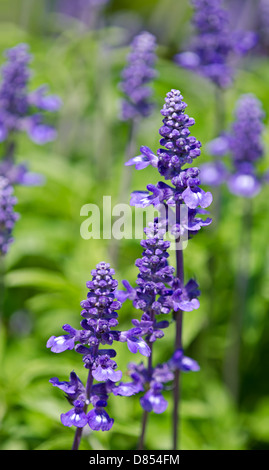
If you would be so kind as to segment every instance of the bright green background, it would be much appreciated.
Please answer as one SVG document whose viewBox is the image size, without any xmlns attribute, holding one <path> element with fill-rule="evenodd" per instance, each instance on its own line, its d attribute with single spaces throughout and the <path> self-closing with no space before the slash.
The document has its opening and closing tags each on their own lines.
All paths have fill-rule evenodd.
<svg viewBox="0 0 269 470">
<path fill-rule="evenodd" d="M 0 334 L 0 449 L 70 449 L 75 430 L 61 426 L 59 415 L 70 408 L 61 391 L 47 382 L 54 375 L 65 381 L 73 368 L 84 381 L 87 371 L 82 367 L 81 356 L 70 350 L 57 356 L 46 349 L 46 341 L 52 335 L 60 335 L 64 322 L 79 328 L 80 316 L 80 302 L 88 294 L 85 284 L 90 278 L 90 272 L 99 261 L 110 261 L 108 240 L 83 240 L 80 236 L 80 207 L 88 202 L 102 205 L 102 195 L 110 195 L 116 203 L 128 136 L 128 125 L 118 119 L 120 93 L 118 85 L 128 49 L 125 37 L 129 26 L 147 29 L 157 36 L 159 46 L 157 67 L 159 74 L 154 84 L 155 112 L 141 124 L 137 138 L 136 153 L 143 144 L 157 151 L 161 121 L 160 110 L 166 93 L 172 88 L 180 89 L 188 106 L 188 112 L 197 121 L 191 132 L 205 144 L 215 136 L 215 95 L 213 87 L 204 80 L 175 66 L 171 59 L 189 33 L 190 10 L 187 0 L 112 1 L 107 10 L 107 28 L 95 36 L 75 22 L 63 23 L 60 17 L 51 12 L 53 2 L 0 0 L 0 52 L 21 42 L 28 42 L 33 56 L 31 90 L 44 83 L 63 99 L 63 106 L 56 120 L 58 138 L 54 143 L 39 147 L 21 135 L 18 142 L 17 161 L 28 161 L 31 169 L 46 176 L 46 185 L 36 188 L 16 187 L 17 210 L 21 215 L 14 232 L 15 240 L 5 260 L 6 272 L 3 323 Z M 269 334 L 267 317 L 269 305 L 268 232 L 269 189 L 267 185 L 253 202 L 252 244 L 249 248 L 250 266 L 247 300 L 243 323 L 240 366 L 240 396 L 237 404 L 226 386 L 223 373 L 225 358 L 230 346 L 229 325 L 234 309 L 235 285 L 244 201 L 229 194 L 226 188 L 222 188 L 222 209 L 220 223 L 204 229 L 190 242 L 184 254 L 186 279 L 194 275 L 201 287 L 201 308 L 184 316 L 184 351 L 200 363 L 201 372 L 183 375 L 181 449 L 269 449 L 269 384 L 268 380 Z M 109 433 L 91 432 L 82 440 L 81 449 L 134 449 L 140 432 L 141 410 L 137 397 L 127 398 L 110 396 L 108 410 L 116 422 Z M 241 93 L 252 92 L 262 101 L 265 112 L 269 116 L 269 58 L 256 55 L 241 63 L 234 86 L 225 95 L 227 121 L 231 121 L 234 105 Z M 148 449 L 171 449 L 171 404 L 169 390 L 165 395 L 170 404 L 163 415 L 150 415 L 146 444 Z M 118 280 L 127 278 L 134 285 L 137 272 L 133 261 L 142 255 L 138 240 L 123 240 L 120 247 L 120 259 L 116 274 Z M 169 327 L 165 337 L 154 346 L 154 361 L 169 359 L 173 349 L 173 326 Z M 158 176 L 153 168 L 133 173 L 132 189 L 145 189 L 146 184 L 157 181 Z M 128 302 L 119 314 L 122 329 L 131 327 L 131 319 L 141 317 Z M 141 360 L 128 352 L 126 344 L 119 344 L 117 361 L 121 370 L 126 371 L 129 360 Z M 266 116 L 265 145 L 268 149 L 268 120 Z M 197 164 L 210 159 L 204 150 Z M 268 166 L 268 152 L 263 167 Z M 214 272 L 209 268 L 214 259 Z"/>
</svg>

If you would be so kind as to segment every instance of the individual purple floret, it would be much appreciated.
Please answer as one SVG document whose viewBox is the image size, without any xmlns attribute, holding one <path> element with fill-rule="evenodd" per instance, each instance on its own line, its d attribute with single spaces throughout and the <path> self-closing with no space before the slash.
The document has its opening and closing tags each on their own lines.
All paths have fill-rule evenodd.
<svg viewBox="0 0 269 470">
<path fill-rule="evenodd" d="M 61 105 L 61 101 L 57 96 L 51 95 L 47 95 L 47 87 L 43 86 L 33 92 L 28 92 L 28 84 L 30 77 L 29 63 L 31 62 L 31 56 L 28 51 L 28 45 L 24 44 L 20 44 L 5 51 L 6 62 L 1 69 L 2 80 L 0 84 L 0 142 L 6 140 L 12 135 L 17 132 L 25 131 L 31 139 L 36 143 L 42 145 L 55 139 L 56 135 L 56 131 L 54 127 L 46 122 L 43 115 L 44 111 L 53 113 L 59 109 Z"/>
<path fill-rule="evenodd" d="M 189 50 L 176 55 L 175 60 L 177 64 L 183 67 L 194 71 L 209 79 L 219 87 L 225 88 L 231 85 L 234 75 L 234 58 L 245 54 L 257 44 L 257 36 L 254 32 L 236 31 L 231 31 L 230 24 L 229 13 L 224 9 L 222 0 L 191 0 L 194 7 L 193 22 L 196 33 L 189 47 Z"/>
<path fill-rule="evenodd" d="M 139 344 L 135 350 L 128 345 L 132 352 L 139 351 L 142 355 L 150 356 L 150 349 L 146 343 L 141 337 L 142 329 L 138 328 L 123 332 L 114 329 L 118 324 L 118 316 L 117 312 L 121 307 L 121 302 L 116 299 L 115 295 L 118 282 L 113 278 L 114 272 L 108 263 L 100 262 L 92 272 L 92 280 L 86 283 L 89 290 L 86 300 L 81 301 L 82 310 L 80 315 L 84 318 L 81 322 L 82 329 L 76 329 L 67 324 L 62 327 L 66 334 L 57 337 L 52 335 L 47 342 L 47 347 L 56 353 L 74 349 L 77 353 L 81 354 L 84 366 L 89 372 L 85 388 L 75 373 L 71 373 L 69 382 L 62 382 L 57 378 L 52 378 L 50 382 L 65 392 L 69 401 L 73 406 L 72 410 L 60 416 L 62 423 L 66 426 L 75 426 L 80 429 L 88 424 L 91 429 L 106 431 L 112 427 L 114 421 L 108 415 L 105 409 L 107 405 L 109 394 L 113 392 L 116 383 L 122 379 L 122 372 L 117 369 L 117 364 L 113 358 L 116 356 L 116 351 L 110 347 L 114 341 L 126 342 L 130 341 Z M 93 404 L 93 409 L 87 413 L 89 403 Z M 109 348 L 100 348 L 107 344 Z M 94 384 L 95 379 L 98 383 Z"/>
<path fill-rule="evenodd" d="M 14 206 L 17 201 L 13 194 L 13 188 L 10 184 L 7 178 L 0 176 L 0 256 L 4 255 L 8 252 L 9 246 L 13 241 L 12 233 L 15 223 L 19 217 L 17 213 L 14 212 Z"/>
<path fill-rule="evenodd" d="M 156 60 L 156 56 L 155 52 L 156 46 L 156 40 L 154 36 L 148 32 L 144 31 L 135 37 L 131 45 L 131 51 L 128 56 L 128 63 L 122 73 L 122 79 L 120 86 L 126 97 L 122 101 L 122 109 L 121 114 L 124 121 L 137 118 L 138 117 L 145 117 L 149 115 L 153 109 L 153 105 L 150 100 L 152 94 L 152 90 L 147 84 L 156 77 L 156 71 L 154 68 Z"/>
<path fill-rule="evenodd" d="M 205 164 L 201 169 L 201 178 L 204 184 L 219 185 L 226 182 L 230 192 L 236 195 L 246 197 L 253 197 L 260 192 L 263 182 L 266 181 L 266 175 L 258 173 L 258 165 L 264 155 L 264 147 L 262 139 L 264 112 L 260 101 L 253 94 L 246 94 L 241 96 L 237 103 L 235 111 L 235 119 L 231 126 L 230 130 L 208 144 L 208 152 L 217 157 L 215 162 Z M 225 164 L 221 157 L 227 154 L 231 155 L 229 164 Z"/>
</svg>

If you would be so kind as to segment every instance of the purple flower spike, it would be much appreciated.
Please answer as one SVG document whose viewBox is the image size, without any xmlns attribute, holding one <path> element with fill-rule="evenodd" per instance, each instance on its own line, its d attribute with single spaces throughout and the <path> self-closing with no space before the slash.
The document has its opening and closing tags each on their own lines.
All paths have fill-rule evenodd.
<svg viewBox="0 0 269 470">
<path fill-rule="evenodd" d="M 264 146 L 262 140 L 262 133 L 264 129 L 263 121 L 264 115 L 260 101 L 253 94 L 245 94 L 240 97 L 236 105 L 235 114 L 235 119 L 231 126 L 230 130 L 207 145 L 209 151 L 217 158 L 222 157 L 225 153 L 230 155 L 232 166 L 227 164 L 220 160 L 204 165 L 201 174 L 201 181 L 205 184 L 209 184 L 218 185 L 222 183 L 226 183 L 230 192 L 235 195 L 250 198 L 255 197 L 260 191 L 264 180 L 263 175 L 259 175 L 257 169 L 257 165 L 264 155 Z"/>
<path fill-rule="evenodd" d="M 12 233 L 15 223 L 18 219 L 19 215 L 14 212 L 14 206 L 17 202 L 17 199 L 13 195 L 13 187 L 9 183 L 8 179 L 0 176 L 0 255 L 5 255 L 8 251 L 10 245 L 13 241 Z"/>
<path fill-rule="evenodd" d="M 105 410 L 110 393 L 120 396 L 131 396 L 144 389 L 137 381 L 133 383 L 116 385 L 122 378 L 122 372 L 117 370 L 117 364 L 113 359 L 116 355 L 116 350 L 111 348 L 114 341 L 127 342 L 129 349 L 133 352 L 138 352 L 148 357 L 151 349 L 141 337 L 142 332 L 141 327 L 122 332 L 113 328 L 118 325 L 118 311 L 121 307 L 121 302 L 116 298 L 118 282 L 113 278 L 114 271 L 108 263 L 101 262 L 91 271 L 92 279 L 86 283 L 89 290 L 86 300 L 81 301 L 82 312 L 81 329 L 77 330 L 66 323 L 63 328 L 67 335 L 53 336 L 47 341 L 47 347 L 51 348 L 52 352 L 57 353 L 70 349 L 82 355 L 84 366 L 88 371 L 87 385 L 85 387 L 73 370 L 70 375 L 69 381 L 61 381 L 56 377 L 50 378 L 50 383 L 64 392 L 68 401 L 74 406 L 71 410 L 61 416 L 62 425 L 73 426 L 84 428 L 87 424 L 93 430 L 109 431 L 114 423 Z M 130 290 L 130 297 L 135 298 L 131 287 L 127 282 L 122 283 Z M 87 413 L 89 404 L 94 408 Z M 103 348 L 104 344 L 109 347 Z"/>
<path fill-rule="evenodd" d="M 192 0 L 194 8 L 194 13 L 192 22 L 195 29 L 195 33 L 192 41 L 189 47 L 189 51 L 180 53 L 175 56 L 175 62 L 180 66 L 198 73 L 205 77 L 221 88 L 227 88 L 232 84 L 235 72 L 232 60 L 234 56 L 243 56 L 257 44 L 257 35 L 250 31 L 231 31 L 229 14 L 223 7 L 223 0 Z"/>
<path fill-rule="evenodd" d="M 56 138 L 56 132 L 54 128 L 44 122 L 43 111 L 55 112 L 61 107 L 61 101 L 56 95 L 46 95 L 47 87 L 44 86 L 31 93 L 28 92 L 28 84 L 30 77 L 29 65 L 31 58 L 27 44 L 20 44 L 10 49 L 6 50 L 5 55 L 7 60 L 1 70 L 2 80 L 0 84 L 0 141 L 6 140 L 11 134 L 13 135 L 17 132 L 26 131 L 31 139 L 36 143 L 42 145 Z"/>
<path fill-rule="evenodd" d="M 154 36 L 147 32 L 142 32 L 134 38 L 131 47 L 132 50 L 128 56 L 128 63 L 122 74 L 122 81 L 120 85 L 121 90 L 125 93 L 126 97 L 122 102 L 122 119 L 127 120 L 134 119 L 138 117 L 147 117 L 152 111 L 153 106 L 149 99 L 152 93 L 151 89 L 149 88 L 148 83 L 154 79 L 156 75 L 156 71 L 154 69 L 156 58 L 155 50 L 156 48 L 156 40 Z"/>
</svg>

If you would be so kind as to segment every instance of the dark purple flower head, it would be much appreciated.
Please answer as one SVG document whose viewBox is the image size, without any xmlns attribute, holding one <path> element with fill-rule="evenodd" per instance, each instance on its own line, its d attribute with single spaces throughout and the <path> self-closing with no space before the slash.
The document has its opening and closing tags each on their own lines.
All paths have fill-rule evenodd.
<svg viewBox="0 0 269 470">
<path fill-rule="evenodd" d="M 17 201 L 13 194 L 13 188 L 10 184 L 7 178 L 0 176 L 0 256 L 5 255 L 8 251 L 10 245 L 13 241 L 12 233 L 15 223 L 20 215 L 14 212 L 14 206 Z"/>
<path fill-rule="evenodd" d="M 127 164 L 134 164 L 137 169 L 142 169 L 150 164 L 154 167 L 157 167 L 159 172 L 166 180 L 170 179 L 173 186 L 168 185 L 162 181 L 158 182 L 157 185 L 147 184 L 147 191 L 134 191 L 131 195 L 131 199 L 130 204 L 139 207 L 146 207 L 152 205 L 159 210 L 166 226 L 166 231 L 176 224 L 175 212 L 169 212 L 168 206 L 171 207 L 180 204 L 184 204 L 188 207 L 188 212 L 186 220 L 182 221 L 176 230 L 181 236 L 190 230 L 192 236 L 199 231 L 201 227 L 210 223 L 210 219 L 204 221 L 200 218 L 196 219 L 196 215 L 202 213 L 201 211 L 209 206 L 212 201 L 212 196 L 210 192 L 203 191 L 200 187 L 200 169 L 195 167 L 183 169 L 182 167 L 187 164 L 191 164 L 200 154 L 201 143 L 195 137 L 191 136 L 189 128 L 194 124 L 194 119 L 185 114 L 185 110 L 187 106 L 179 90 L 172 89 L 166 96 L 164 106 L 161 112 L 164 117 L 162 126 L 159 131 L 162 137 L 160 143 L 164 148 L 159 149 L 156 156 L 148 147 L 141 147 L 142 154 L 130 160 Z"/>
<path fill-rule="evenodd" d="M 178 175 L 181 169 L 185 164 L 189 164 L 200 155 L 200 151 L 201 143 L 194 137 L 190 136 L 190 132 L 189 128 L 195 124 L 194 119 L 189 117 L 185 112 L 187 106 L 179 90 L 173 90 L 166 94 L 165 103 L 161 112 L 164 117 L 162 126 L 159 131 L 162 137 L 160 144 L 166 149 L 159 149 L 157 153 L 158 155 L 158 167 L 160 174 L 164 176 L 167 179 L 172 179 L 173 177 Z"/>
<path fill-rule="evenodd" d="M 225 88 L 231 85 L 233 81 L 234 69 L 232 62 L 233 57 L 237 55 L 241 56 L 245 54 L 257 44 L 257 35 L 249 31 L 238 31 L 232 32 L 230 26 L 229 12 L 224 9 L 222 0 L 192 0 L 194 8 L 193 25 L 196 32 L 190 45 L 189 51 L 181 53 L 175 56 L 175 61 L 181 66 L 199 73 L 209 79 L 219 87 Z"/>
<path fill-rule="evenodd" d="M 119 84 L 126 97 L 122 102 L 122 119 L 125 120 L 134 119 L 137 117 L 146 117 L 151 113 L 153 105 L 149 100 L 153 91 L 147 84 L 155 78 L 156 72 L 154 68 L 156 59 L 155 48 L 156 50 L 156 40 L 154 36 L 147 32 L 142 32 L 134 38 L 131 47 L 131 51 L 128 57 L 128 63 L 122 73 L 122 82 Z"/>
<path fill-rule="evenodd" d="M 263 121 L 265 115 L 260 101 L 253 94 L 245 94 L 240 97 L 237 103 L 235 111 L 235 120 L 232 126 L 228 139 L 229 148 L 231 152 L 235 168 L 238 170 L 247 163 L 253 164 L 260 160 L 264 154 L 264 148 L 262 140 L 262 133 L 264 128 Z"/>
<path fill-rule="evenodd" d="M 28 84 L 30 76 L 29 64 L 31 60 L 31 56 L 28 51 L 28 45 L 24 44 L 20 44 L 5 51 L 5 55 L 7 62 L 1 67 L 2 80 L 0 84 L 0 142 L 6 140 L 12 132 L 26 131 L 31 139 L 36 143 L 41 145 L 55 139 L 56 133 L 54 127 L 45 123 L 42 113 L 44 111 L 54 112 L 58 110 L 61 105 L 60 99 L 56 96 L 46 94 L 47 88 L 44 86 L 33 92 L 29 93 L 28 88 Z"/>
</svg>

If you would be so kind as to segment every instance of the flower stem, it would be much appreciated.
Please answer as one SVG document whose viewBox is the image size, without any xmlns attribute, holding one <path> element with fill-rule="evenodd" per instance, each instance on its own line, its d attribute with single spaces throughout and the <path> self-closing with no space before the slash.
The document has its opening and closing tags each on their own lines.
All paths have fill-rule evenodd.
<svg viewBox="0 0 269 470">
<path fill-rule="evenodd" d="M 132 180 L 133 169 L 129 166 L 124 166 L 123 169 L 118 197 L 118 204 L 126 203 L 127 199 L 129 200 L 131 184 Z M 132 158 L 135 154 L 136 142 L 137 133 L 139 124 L 139 119 L 137 118 L 132 120 L 129 130 L 129 136 L 126 151 L 126 162 Z M 118 263 L 119 251 L 119 240 L 112 238 L 110 246 L 110 251 L 111 263 L 116 267 Z"/>
<path fill-rule="evenodd" d="M 149 415 L 148 411 L 144 410 L 142 420 L 142 426 L 141 433 L 139 441 L 138 450 L 142 450 L 144 449 L 144 445 L 146 430 L 148 419 L 148 415 Z M 148 375 L 150 378 L 152 371 L 152 355 L 153 343 L 148 343 L 149 346 L 151 350 L 151 353 L 149 357 L 148 358 Z M 151 319 L 152 320 L 154 320 L 154 312 L 152 309 L 150 313 Z"/>
<path fill-rule="evenodd" d="M 228 330 L 228 347 L 226 357 L 224 363 L 224 378 L 225 382 L 236 402 L 239 400 L 240 384 L 240 376 L 239 372 L 240 364 L 240 359 L 241 341 L 243 324 L 246 311 L 247 290 L 248 286 L 251 239 L 252 213 L 252 205 L 250 199 L 246 199 L 242 202 L 244 203 L 240 242 L 239 257 L 237 265 L 238 268 L 235 283 L 235 295 L 233 312 Z"/>
<path fill-rule="evenodd" d="M 178 368 L 174 373 L 173 394 L 174 407 L 173 412 L 173 449 L 176 450 L 179 444 L 179 432 L 180 416 L 179 412 L 181 384 L 181 372 Z M 182 348 L 182 338 L 183 316 L 183 311 L 179 310 L 178 312 L 174 312 L 174 317 L 176 329 L 175 342 L 175 350 Z M 177 245 L 176 252 L 176 267 L 177 277 L 184 285 L 184 270 L 183 251 L 180 246 L 180 237 L 176 241 Z M 180 222 L 180 206 L 181 205 L 177 204 L 176 209 L 176 221 L 178 225 Z"/>
<path fill-rule="evenodd" d="M 0 328 L 2 325 L 4 314 L 4 302 L 5 286 L 5 282 L 4 277 L 5 273 L 4 260 L 4 255 L 1 255 L 0 253 Z"/>
<path fill-rule="evenodd" d="M 84 410 L 85 414 L 87 413 L 88 405 L 90 401 L 91 389 L 92 389 L 93 381 L 92 368 L 90 368 L 89 371 L 86 386 L 86 401 L 84 406 Z M 81 438 L 82 437 L 83 427 L 77 427 L 76 430 L 72 447 L 72 450 L 78 450 L 80 444 Z M 93 354 L 97 354 L 98 349 L 99 345 L 95 347 L 97 348 Z"/>
</svg>

